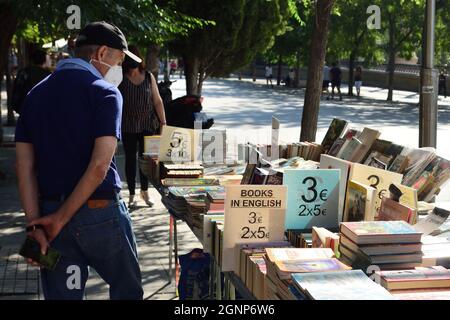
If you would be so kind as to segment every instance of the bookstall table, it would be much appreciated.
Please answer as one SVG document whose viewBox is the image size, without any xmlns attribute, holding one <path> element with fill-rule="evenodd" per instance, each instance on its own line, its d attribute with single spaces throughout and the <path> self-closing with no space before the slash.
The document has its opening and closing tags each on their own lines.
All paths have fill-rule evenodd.
<svg viewBox="0 0 450 320">
<path fill-rule="evenodd" d="M 214 299 L 221 300 L 223 296 L 226 300 L 236 300 L 236 291 L 242 299 L 249 300 L 257 300 L 239 277 L 233 272 L 222 272 L 218 264 L 213 257 L 211 257 L 210 268 L 210 297 Z M 178 280 L 178 274 L 179 270 L 178 259 L 179 254 L 178 249 L 177 221 L 184 221 L 170 209 L 165 206 L 169 215 L 169 283 L 171 283 L 173 279 L 177 286 Z M 146 174 L 160 195 L 163 196 L 169 191 L 158 181 L 154 181 L 151 176 L 147 174 L 147 170 L 143 170 L 143 173 Z M 191 231 L 202 244 L 202 238 L 195 233 L 192 227 L 187 223 L 186 223 Z M 222 279 L 221 274 L 224 274 L 224 284 L 222 288 Z M 141 167 L 146 164 L 141 159 L 140 163 Z"/>
</svg>

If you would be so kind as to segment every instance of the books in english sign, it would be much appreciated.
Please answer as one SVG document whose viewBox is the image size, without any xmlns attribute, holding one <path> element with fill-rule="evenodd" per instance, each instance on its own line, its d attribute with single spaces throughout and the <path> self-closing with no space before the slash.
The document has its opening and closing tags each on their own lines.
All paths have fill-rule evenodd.
<svg viewBox="0 0 450 320">
<path fill-rule="evenodd" d="M 286 219 L 285 222 L 285 229 L 296 229 L 309 230 L 313 227 L 321 227 L 333 229 L 337 229 L 339 225 L 339 202 L 340 170 L 334 169 L 300 170 L 295 169 L 285 171 L 283 183 L 288 187 Z"/>
<path fill-rule="evenodd" d="M 284 224 L 286 205 L 286 186 L 246 185 L 231 185 L 225 187 L 225 200 L 224 223 L 222 271 L 237 271 L 238 267 L 236 262 L 235 249 L 236 244 L 284 241 Z"/>
</svg>

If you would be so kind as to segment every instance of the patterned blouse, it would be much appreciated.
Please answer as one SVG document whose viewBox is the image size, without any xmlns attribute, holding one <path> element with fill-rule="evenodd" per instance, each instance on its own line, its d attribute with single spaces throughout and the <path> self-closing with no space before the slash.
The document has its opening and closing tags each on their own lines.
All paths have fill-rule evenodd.
<svg viewBox="0 0 450 320">
<path fill-rule="evenodd" d="M 148 132 L 153 133 L 155 130 L 155 116 L 157 118 L 153 103 L 151 87 L 151 76 L 147 71 L 145 74 L 145 79 L 141 84 L 137 85 L 133 84 L 125 75 L 122 82 L 119 86 L 119 89 L 122 94 L 123 98 L 122 125 L 122 132 L 127 133 L 139 133 Z"/>
</svg>

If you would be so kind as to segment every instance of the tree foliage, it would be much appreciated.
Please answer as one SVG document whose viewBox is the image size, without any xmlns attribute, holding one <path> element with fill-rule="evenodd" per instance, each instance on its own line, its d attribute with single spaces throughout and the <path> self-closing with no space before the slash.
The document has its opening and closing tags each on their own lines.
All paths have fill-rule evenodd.
<svg viewBox="0 0 450 320">
<path fill-rule="evenodd" d="M 170 48 L 183 58 L 186 66 L 187 82 L 187 92 L 200 94 L 203 80 L 211 76 L 215 77 L 224 76 L 248 64 L 255 56 L 259 52 L 271 45 L 275 36 L 285 32 L 287 25 L 287 19 L 294 14 L 289 0 L 231 0 L 224 2 L 218 2 L 214 0 L 206 0 L 201 2 L 193 0 L 179 0 L 176 7 L 184 14 L 214 21 L 215 25 L 210 25 L 190 31 L 188 35 L 179 37 L 170 43 Z"/>
</svg>

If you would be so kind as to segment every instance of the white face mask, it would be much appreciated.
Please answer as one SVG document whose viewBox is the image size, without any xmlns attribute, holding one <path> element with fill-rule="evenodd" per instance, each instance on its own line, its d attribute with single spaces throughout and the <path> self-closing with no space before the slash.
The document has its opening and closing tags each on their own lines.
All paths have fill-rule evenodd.
<svg viewBox="0 0 450 320">
<path fill-rule="evenodd" d="M 108 72 L 104 75 L 104 80 L 112 84 L 117 87 L 119 86 L 123 79 L 122 67 L 118 65 L 114 66 L 112 66 L 104 62 L 96 60 L 97 59 L 93 59 L 90 61 L 95 61 L 101 64 L 108 66 L 109 68 Z"/>
</svg>

